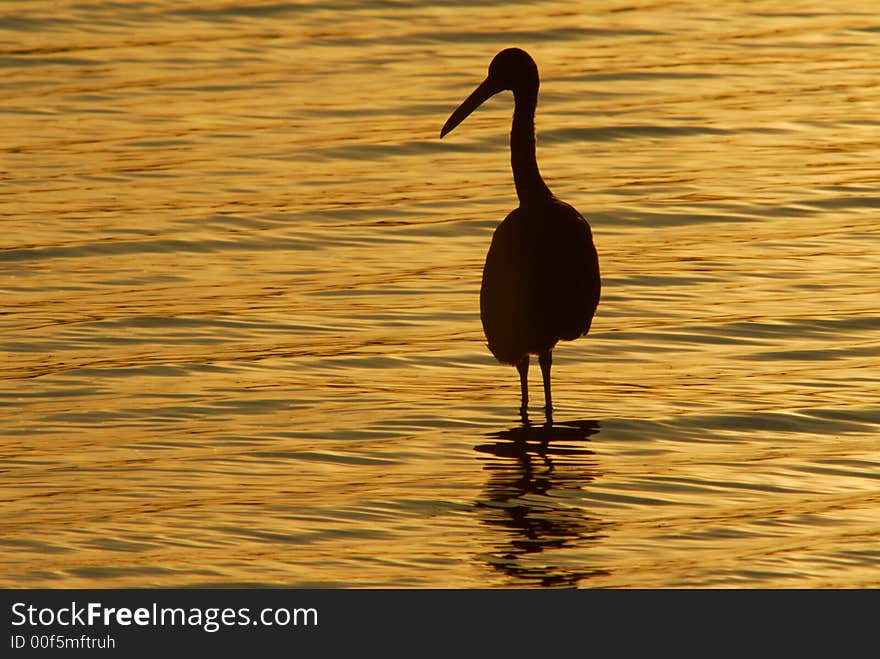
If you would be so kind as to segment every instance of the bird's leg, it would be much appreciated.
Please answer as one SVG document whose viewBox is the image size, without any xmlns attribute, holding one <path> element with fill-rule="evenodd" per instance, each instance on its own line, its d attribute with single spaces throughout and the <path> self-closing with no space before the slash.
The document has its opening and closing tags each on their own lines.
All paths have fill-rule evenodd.
<svg viewBox="0 0 880 659">
<path fill-rule="evenodd" d="M 524 421 L 527 421 L 528 395 L 528 377 L 529 363 L 530 359 L 528 354 L 526 354 L 517 362 L 516 367 L 520 377 L 521 391 L 521 402 L 520 413 Z"/>
<path fill-rule="evenodd" d="M 547 350 L 539 355 L 539 362 L 542 374 L 545 399 L 545 412 L 548 423 L 552 423 L 552 417 L 553 411 L 551 393 L 551 378 L 552 354 L 551 350 Z"/>
</svg>

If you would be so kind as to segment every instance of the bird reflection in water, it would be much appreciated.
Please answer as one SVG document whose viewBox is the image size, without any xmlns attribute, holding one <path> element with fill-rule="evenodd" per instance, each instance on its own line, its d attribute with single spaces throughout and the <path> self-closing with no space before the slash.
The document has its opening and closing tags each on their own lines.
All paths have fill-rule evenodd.
<svg viewBox="0 0 880 659">
<path fill-rule="evenodd" d="M 608 572 L 577 562 L 559 552 L 568 548 L 583 548 L 584 544 L 598 541 L 602 536 L 603 522 L 584 514 L 584 510 L 576 505 L 579 491 L 599 476 L 593 451 L 579 445 L 600 429 L 598 421 L 575 421 L 562 424 L 548 423 L 540 427 L 528 424 L 491 434 L 495 441 L 474 448 L 486 456 L 484 468 L 489 474 L 483 499 L 476 504 L 484 523 L 499 531 L 499 539 L 486 559 L 492 567 L 519 581 L 546 587 L 573 587 L 583 580 Z"/>
</svg>

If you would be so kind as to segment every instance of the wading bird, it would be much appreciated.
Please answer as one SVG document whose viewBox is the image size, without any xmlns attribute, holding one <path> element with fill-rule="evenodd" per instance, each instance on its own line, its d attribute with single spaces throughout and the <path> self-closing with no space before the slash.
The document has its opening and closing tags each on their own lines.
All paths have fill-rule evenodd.
<svg viewBox="0 0 880 659">
<path fill-rule="evenodd" d="M 484 265 L 480 298 L 481 318 L 489 349 L 500 362 L 517 366 L 521 386 L 521 416 L 527 421 L 529 360 L 532 353 L 538 356 L 543 378 L 546 420 L 552 422 L 551 376 L 552 351 L 558 341 L 576 339 L 588 332 L 600 298 L 600 280 L 598 259 L 589 224 L 573 207 L 555 197 L 544 182 L 537 165 L 534 120 L 539 87 L 539 72 L 529 53 L 517 48 L 500 51 L 492 60 L 487 77 L 450 116 L 440 133 L 441 138 L 451 131 L 485 101 L 501 91 L 512 90 L 515 102 L 510 140 L 511 164 L 519 204 L 496 229 Z"/>
</svg>

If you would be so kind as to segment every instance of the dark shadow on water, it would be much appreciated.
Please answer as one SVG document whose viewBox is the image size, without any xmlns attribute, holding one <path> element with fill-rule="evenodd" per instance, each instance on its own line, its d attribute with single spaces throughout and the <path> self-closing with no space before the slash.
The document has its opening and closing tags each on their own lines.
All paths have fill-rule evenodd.
<svg viewBox="0 0 880 659">
<path fill-rule="evenodd" d="M 535 426 L 527 424 L 490 434 L 492 441 L 475 447 L 484 459 L 484 468 L 489 474 L 482 498 L 476 502 L 477 511 L 484 523 L 495 532 L 490 540 L 493 547 L 489 554 L 481 557 L 492 567 L 526 586 L 573 587 L 593 576 L 608 574 L 604 570 L 572 560 L 564 550 L 598 542 L 602 537 L 603 522 L 587 514 L 577 503 L 582 489 L 600 476 L 594 452 L 586 447 L 590 437 L 600 431 L 598 421 L 586 420 Z"/>
<path fill-rule="evenodd" d="M 477 446 L 475 450 L 492 453 L 491 447 L 496 447 L 503 451 L 503 447 L 512 445 L 531 450 L 541 454 L 574 454 L 593 455 L 593 451 L 580 447 L 569 448 L 551 446 L 551 443 L 570 442 L 589 442 L 589 437 L 598 433 L 600 429 L 600 421 L 592 420 L 575 421 L 548 423 L 538 426 L 527 422 L 515 427 L 489 434 L 489 436 L 503 441 L 498 441 L 493 444 Z"/>
</svg>

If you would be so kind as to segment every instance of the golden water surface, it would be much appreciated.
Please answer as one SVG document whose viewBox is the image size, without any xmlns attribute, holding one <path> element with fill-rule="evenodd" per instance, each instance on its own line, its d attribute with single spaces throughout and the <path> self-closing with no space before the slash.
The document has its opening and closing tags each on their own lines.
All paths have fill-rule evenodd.
<svg viewBox="0 0 880 659">
<path fill-rule="evenodd" d="M 38 0 L 0 3 L 0 547 L 0 587 L 259 586 L 390 587 L 875 587 L 880 585 L 880 86 L 880 13 L 874 0 L 522 2 L 255 2 L 163 0 L 141 3 Z M 604 295 L 590 335 L 554 351 L 555 427 L 542 427 L 540 384 L 533 380 L 532 428 L 520 425 L 517 374 L 494 361 L 483 343 L 478 301 L 481 267 L 494 228 L 516 204 L 506 147 L 513 98 L 497 95 L 442 142 L 437 135 L 447 116 L 484 76 L 491 57 L 507 45 L 529 49 L 543 72 L 537 121 L 539 162 L 552 190 L 590 219 L 601 260 Z"/>
</svg>

